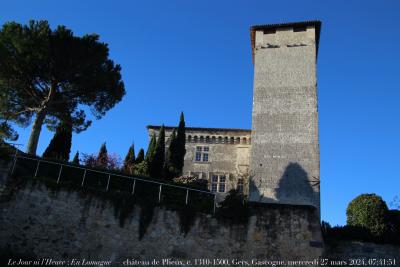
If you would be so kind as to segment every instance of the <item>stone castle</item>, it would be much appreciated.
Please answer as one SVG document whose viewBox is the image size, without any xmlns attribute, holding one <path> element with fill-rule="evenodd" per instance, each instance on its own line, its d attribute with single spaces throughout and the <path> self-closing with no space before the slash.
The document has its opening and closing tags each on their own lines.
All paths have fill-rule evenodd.
<svg viewBox="0 0 400 267">
<path fill-rule="evenodd" d="M 319 209 L 320 205 L 319 186 L 320 166 L 318 126 L 317 88 L 316 67 L 321 21 L 315 21 L 252 26 L 250 31 L 254 71 L 253 107 L 252 114 L 252 129 L 201 128 L 186 127 L 186 151 L 183 174 L 208 180 L 209 190 L 216 192 L 221 200 L 229 190 L 236 188 L 249 196 L 249 200 L 255 202 L 274 203 L 315 206 Z M 160 126 L 149 125 L 148 129 L 149 135 L 158 134 Z M 172 133 L 173 127 L 166 127 L 167 147 L 169 137 Z"/>
</svg>

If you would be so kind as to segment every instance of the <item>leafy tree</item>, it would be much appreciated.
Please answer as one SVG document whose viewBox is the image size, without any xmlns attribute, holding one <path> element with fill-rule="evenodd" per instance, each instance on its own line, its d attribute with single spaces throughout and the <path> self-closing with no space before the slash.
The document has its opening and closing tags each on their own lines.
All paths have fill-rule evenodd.
<svg viewBox="0 0 400 267">
<path fill-rule="evenodd" d="M 220 206 L 217 211 L 217 219 L 221 220 L 224 222 L 232 224 L 238 224 L 247 223 L 250 216 L 250 210 L 247 202 L 245 196 L 236 189 L 231 189 L 228 193 L 224 200 L 220 204 Z"/>
<path fill-rule="evenodd" d="M 85 35 L 81 37 L 75 36 L 72 31 L 64 26 L 59 26 L 52 31 L 47 21 L 30 21 L 28 25 L 24 25 L 14 22 L 5 23 L 0 30 L 0 85 L 1 99 L 0 110 L 2 120 L 19 123 L 27 126 L 33 117 L 34 120 L 27 148 L 28 153 L 35 154 L 41 130 L 43 124 L 52 129 L 67 117 L 71 117 L 73 130 L 77 132 L 85 130 L 92 122 L 86 118 L 85 110 L 91 110 L 96 119 L 100 119 L 103 115 L 122 99 L 125 93 L 124 85 L 121 79 L 121 67 L 109 59 L 109 50 L 107 44 L 100 42 L 97 34 Z"/>
<path fill-rule="evenodd" d="M 0 141 L 10 140 L 11 141 L 15 141 L 18 139 L 18 135 L 16 131 L 12 128 L 11 122 L 15 123 L 21 127 L 25 127 L 29 125 L 29 117 L 25 116 L 27 115 L 18 113 L 15 109 L 13 109 L 14 105 L 12 103 L 11 96 L 5 91 L 1 90 L 2 86 L 2 82 L 0 77 Z M 1 58 L 0 61 L 1 63 Z"/>
<path fill-rule="evenodd" d="M 368 229 L 374 236 L 378 237 L 383 235 L 387 230 L 387 220 L 388 208 L 385 202 L 381 197 L 374 194 L 361 194 L 350 202 L 347 208 L 346 215 L 347 213 L 347 225 L 352 226 L 358 227 L 362 227 Z"/>
<path fill-rule="evenodd" d="M 150 177 L 155 178 L 159 178 L 157 179 L 163 178 L 163 174 L 165 159 L 165 131 L 164 124 L 160 129 L 157 141 L 155 148 L 154 158 L 153 159 L 149 165 L 149 171 Z"/>
<path fill-rule="evenodd" d="M 88 167 L 93 168 L 97 166 L 97 156 L 93 154 L 87 154 L 83 153 L 83 158 L 82 163 L 83 161 L 84 166 Z"/>
<path fill-rule="evenodd" d="M 69 160 L 69 156 L 72 144 L 72 126 L 70 123 L 62 122 L 57 128 L 55 133 L 52 139 L 43 154 L 43 158 L 49 158 L 67 161 Z"/>
<path fill-rule="evenodd" d="M 101 147 L 99 151 L 98 155 L 96 159 L 96 166 L 99 167 L 104 168 L 108 168 L 108 154 L 106 146 L 106 143 L 104 142 Z"/>
<path fill-rule="evenodd" d="M 139 151 L 135 161 L 136 164 L 141 163 L 143 160 L 144 162 L 144 151 L 142 147 Z"/>
<path fill-rule="evenodd" d="M 185 144 L 186 140 L 185 131 L 185 125 L 184 116 L 183 112 L 181 112 L 179 125 L 178 126 L 177 134 L 175 162 L 173 163 L 177 170 L 179 176 L 180 174 L 181 176 L 183 170 L 185 153 L 186 153 Z"/>
<path fill-rule="evenodd" d="M 132 169 L 135 163 L 135 159 L 134 144 L 132 144 L 129 148 L 128 152 L 125 158 L 123 165 L 123 170 L 125 171 L 129 171 L 127 172 L 132 173 Z"/>
<path fill-rule="evenodd" d="M 134 173 L 135 175 L 148 176 L 149 176 L 149 172 L 148 163 L 144 160 L 139 163 L 135 164 Z"/>
<path fill-rule="evenodd" d="M 76 154 L 75 154 L 73 159 L 71 163 L 76 165 L 80 165 L 79 155 L 79 151 L 77 151 Z"/>
</svg>

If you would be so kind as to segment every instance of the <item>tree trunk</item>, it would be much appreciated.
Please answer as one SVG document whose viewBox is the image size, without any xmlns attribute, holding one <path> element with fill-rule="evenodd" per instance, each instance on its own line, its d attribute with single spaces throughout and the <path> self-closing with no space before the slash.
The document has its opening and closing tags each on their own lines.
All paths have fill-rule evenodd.
<svg viewBox="0 0 400 267">
<path fill-rule="evenodd" d="M 36 152 L 42 125 L 47 114 L 49 104 L 51 103 L 55 95 L 56 91 L 57 84 L 56 82 L 52 82 L 52 83 L 47 96 L 43 101 L 40 109 L 37 113 L 36 116 L 31 132 L 30 137 L 28 142 L 27 153 L 32 155 L 36 155 Z"/>
<path fill-rule="evenodd" d="M 37 113 L 31 132 L 30 137 L 28 143 L 27 151 L 25 151 L 29 154 L 36 155 L 36 152 L 37 148 L 42 125 L 46 116 L 47 111 L 43 109 Z"/>
</svg>

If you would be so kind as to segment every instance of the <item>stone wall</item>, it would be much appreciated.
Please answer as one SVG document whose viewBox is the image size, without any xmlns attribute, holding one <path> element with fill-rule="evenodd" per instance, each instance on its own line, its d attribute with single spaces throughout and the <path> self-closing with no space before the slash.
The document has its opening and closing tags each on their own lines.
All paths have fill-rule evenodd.
<svg viewBox="0 0 400 267">
<path fill-rule="evenodd" d="M 349 263 L 349 260 L 356 260 L 353 265 L 364 265 L 377 266 L 390 265 L 388 260 L 386 264 L 378 261 L 396 259 L 396 264 L 399 265 L 400 263 L 400 246 L 396 246 L 387 244 L 366 243 L 354 241 L 338 241 L 333 244 L 327 244 L 323 257 L 328 260 L 333 260 L 337 262 L 343 260 Z M 368 259 L 379 260 L 375 262 L 368 263 Z M 362 264 L 363 259 L 366 264 Z"/>
<path fill-rule="evenodd" d="M 77 193 L 64 191 L 52 192 L 42 185 L 32 186 L 28 185 L 8 196 L 2 195 L 0 206 L 0 248 L 10 247 L 12 251 L 20 253 L 33 253 L 38 258 L 66 259 L 107 260 L 121 263 L 127 259 L 132 260 L 172 259 L 191 260 L 202 258 L 206 259 L 253 260 L 313 259 L 322 254 L 320 228 L 317 214 L 314 208 L 302 206 L 274 205 L 252 206 L 252 215 L 247 224 L 233 225 L 220 222 L 211 215 L 197 215 L 194 223 L 186 235 L 181 232 L 178 213 L 157 207 L 151 222 L 143 238 L 139 241 L 140 207 L 136 207 L 122 228 L 115 217 L 113 207 L 99 199 L 83 197 Z"/>
<path fill-rule="evenodd" d="M 254 82 L 252 124 L 252 141 L 250 170 L 251 174 L 250 187 L 250 200 L 271 203 L 299 204 L 319 206 L 319 151 L 316 66 L 316 30 L 315 25 L 309 25 L 300 31 L 295 31 L 291 25 L 273 27 L 273 25 L 266 28 L 262 26 L 255 26 L 254 31 Z"/>
</svg>

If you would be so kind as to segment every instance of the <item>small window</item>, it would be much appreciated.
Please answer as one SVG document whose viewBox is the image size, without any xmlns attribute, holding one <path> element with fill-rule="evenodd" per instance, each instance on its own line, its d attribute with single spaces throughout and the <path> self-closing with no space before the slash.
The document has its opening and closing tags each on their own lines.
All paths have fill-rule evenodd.
<svg viewBox="0 0 400 267">
<path fill-rule="evenodd" d="M 226 180 L 226 176 L 224 175 L 212 175 L 211 180 L 211 188 L 210 188 L 212 192 L 220 192 L 222 193 L 226 191 L 225 184 Z"/>
<path fill-rule="evenodd" d="M 242 194 L 243 194 L 243 179 L 238 179 L 237 187 L 237 191 Z"/>
<path fill-rule="evenodd" d="M 201 153 L 200 152 L 196 152 L 196 159 L 194 160 L 198 161 L 201 161 Z"/>
<path fill-rule="evenodd" d="M 212 185 L 211 183 L 211 192 L 217 192 L 217 183 L 213 183 Z"/>
<path fill-rule="evenodd" d="M 209 147 L 196 146 L 195 161 L 198 162 L 208 162 L 209 160 Z"/>
<path fill-rule="evenodd" d="M 220 183 L 219 186 L 219 192 L 225 192 L 225 183 Z"/>
<path fill-rule="evenodd" d="M 213 175 L 212 177 L 212 181 L 213 183 L 217 183 L 218 181 L 218 175 Z"/>
</svg>

